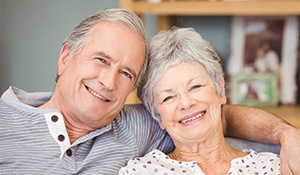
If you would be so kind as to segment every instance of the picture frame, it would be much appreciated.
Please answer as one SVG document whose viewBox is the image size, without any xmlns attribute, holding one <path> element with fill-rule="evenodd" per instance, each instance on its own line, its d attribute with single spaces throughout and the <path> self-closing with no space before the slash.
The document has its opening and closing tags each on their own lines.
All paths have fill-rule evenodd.
<svg viewBox="0 0 300 175">
<path fill-rule="evenodd" d="M 276 75 L 278 84 L 278 100 L 280 105 L 293 105 L 297 103 L 298 87 L 297 79 L 298 73 L 298 56 L 299 34 L 299 21 L 298 16 L 270 16 L 266 17 L 254 16 L 236 16 L 232 18 L 231 29 L 230 54 L 227 66 L 227 72 L 229 76 L 236 74 L 247 73 L 268 73 L 271 71 L 265 68 L 269 66 L 277 67 L 276 71 L 272 70 Z M 277 55 L 278 61 L 275 65 L 275 61 L 270 61 L 269 65 L 265 64 L 257 64 L 261 67 L 259 70 L 258 66 L 254 66 L 259 54 L 260 43 L 262 43 L 267 40 L 273 49 L 273 55 Z"/>
<path fill-rule="evenodd" d="M 233 104 L 241 104 L 245 105 L 258 107 L 271 106 L 276 106 L 278 103 L 278 98 L 277 79 L 275 74 L 273 73 L 264 74 L 260 73 L 254 73 L 250 74 L 236 74 L 231 76 L 230 79 L 230 103 Z"/>
</svg>

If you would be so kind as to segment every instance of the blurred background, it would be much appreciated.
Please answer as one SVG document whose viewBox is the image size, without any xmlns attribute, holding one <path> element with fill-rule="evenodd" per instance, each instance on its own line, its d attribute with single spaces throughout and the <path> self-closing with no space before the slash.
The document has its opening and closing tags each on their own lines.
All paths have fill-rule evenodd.
<svg viewBox="0 0 300 175">
<path fill-rule="evenodd" d="M 118 0 L 50 0 L 0 0 L 0 81 L 0 95 L 11 85 L 18 87 L 30 92 L 35 91 L 52 91 L 55 85 L 55 78 L 57 67 L 57 62 L 61 45 L 64 40 L 74 27 L 85 18 L 100 9 L 109 8 L 120 7 Z M 216 50 L 224 60 L 224 66 L 229 54 L 230 16 L 186 16 L 178 19 L 181 25 L 193 27 L 202 34 L 204 38 L 210 41 Z M 156 16 L 152 15 L 145 15 L 144 19 L 147 32 L 147 38 L 149 39 L 157 33 Z"/>
<path fill-rule="evenodd" d="M 163 0 L 160 4 L 152 3 L 148 0 L 50 0 L 0 0 L 0 95 L 10 86 L 15 86 L 29 92 L 40 91 L 53 91 L 55 84 L 55 79 L 57 68 L 57 62 L 61 46 L 64 40 L 70 33 L 74 27 L 80 23 L 83 19 L 104 8 L 114 8 L 123 7 L 132 10 L 139 15 L 143 19 L 147 32 L 147 39 L 149 40 L 161 29 L 167 29 L 173 24 L 185 27 L 192 27 L 211 43 L 222 59 L 226 78 L 231 68 L 227 70 L 230 60 L 230 55 L 232 51 L 231 44 L 239 45 L 241 37 L 233 39 L 232 32 L 233 17 L 241 15 L 267 15 L 271 16 L 282 15 L 296 15 L 298 18 L 300 14 L 300 1 L 296 0 L 252 0 L 181 0 L 181 2 L 174 2 L 179 0 Z M 292 80 L 296 81 L 297 91 L 295 97 L 297 102 L 292 104 L 282 105 L 265 106 L 262 108 L 283 118 L 294 125 L 300 128 L 299 85 L 299 57 L 297 56 L 289 65 L 295 67 L 296 65 L 297 76 Z M 141 103 L 133 91 L 130 95 L 126 103 Z M 298 36 L 291 35 L 289 39 L 295 40 L 299 40 Z M 297 47 L 291 54 L 300 54 Z M 240 52 L 244 52 L 243 47 L 242 49 L 234 50 Z M 291 32 L 288 28 L 284 30 L 290 34 Z M 295 33 L 299 34 L 300 30 L 298 29 Z M 286 61 L 291 61 L 287 57 Z"/>
</svg>

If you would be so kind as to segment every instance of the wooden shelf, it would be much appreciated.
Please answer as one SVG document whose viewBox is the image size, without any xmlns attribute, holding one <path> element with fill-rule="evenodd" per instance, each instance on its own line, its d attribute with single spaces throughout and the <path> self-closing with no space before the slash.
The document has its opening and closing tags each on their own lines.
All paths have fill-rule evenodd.
<svg viewBox="0 0 300 175">
<path fill-rule="evenodd" d="M 151 3 L 143 1 L 120 0 L 120 7 L 128 9 L 139 15 L 148 14 L 165 15 L 169 16 L 174 15 L 174 16 L 181 15 L 181 16 L 188 15 L 300 15 L 300 0 L 262 0 L 244 1 L 246 0 L 238 1 L 200 1 L 163 1 L 159 3 Z"/>
<path fill-rule="evenodd" d="M 206 0 L 164 1 L 157 3 L 152 3 L 145 1 L 123 0 L 119 0 L 120 6 L 122 8 L 127 9 L 132 11 L 141 17 L 146 14 L 152 14 L 157 15 L 158 19 L 157 27 L 158 31 L 168 29 L 173 26 L 172 22 L 172 16 L 227 16 L 241 15 L 244 16 L 275 16 L 296 15 L 300 15 L 300 0 L 220 0 L 210 1 Z"/>
</svg>

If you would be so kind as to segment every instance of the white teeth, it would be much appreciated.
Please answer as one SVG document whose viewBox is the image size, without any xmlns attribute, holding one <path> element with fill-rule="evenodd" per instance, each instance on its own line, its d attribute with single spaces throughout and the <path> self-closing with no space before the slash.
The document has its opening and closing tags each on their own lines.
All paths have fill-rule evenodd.
<svg viewBox="0 0 300 175">
<path fill-rule="evenodd" d="M 193 117 L 180 121 L 180 123 L 184 124 L 191 121 L 195 120 L 203 116 L 204 112 L 201 113 Z"/>
<path fill-rule="evenodd" d="M 87 89 L 90 93 L 99 98 L 103 100 L 108 101 L 108 99 L 104 98 L 91 89 L 92 88 L 87 87 Z"/>
</svg>

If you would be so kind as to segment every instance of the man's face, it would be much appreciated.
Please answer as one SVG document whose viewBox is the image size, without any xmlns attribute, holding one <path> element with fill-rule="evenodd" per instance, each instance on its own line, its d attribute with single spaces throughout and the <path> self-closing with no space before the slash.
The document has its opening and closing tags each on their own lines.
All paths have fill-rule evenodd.
<svg viewBox="0 0 300 175">
<path fill-rule="evenodd" d="M 142 38 L 129 28 L 118 23 L 106 22 L 101 22 L 94 27 L 92 32 L 83 47 L 73 59 L 68 47 L 63 47 L 60 54 L 58 74 L 60 77 L 57 83 L 57 88 L 54 94 L 58 96 L 57 101 L 59 107 L 66 119 L 78 124 L 82 122 L 84 127 L 88 127 L 94 129 L 105 126 L 113 120 L 118 114 L 122 108 L 128 95 L 132 91 L 138 75 L 144 62 L 145 56 L 145 45 Z"/>
</svg>

